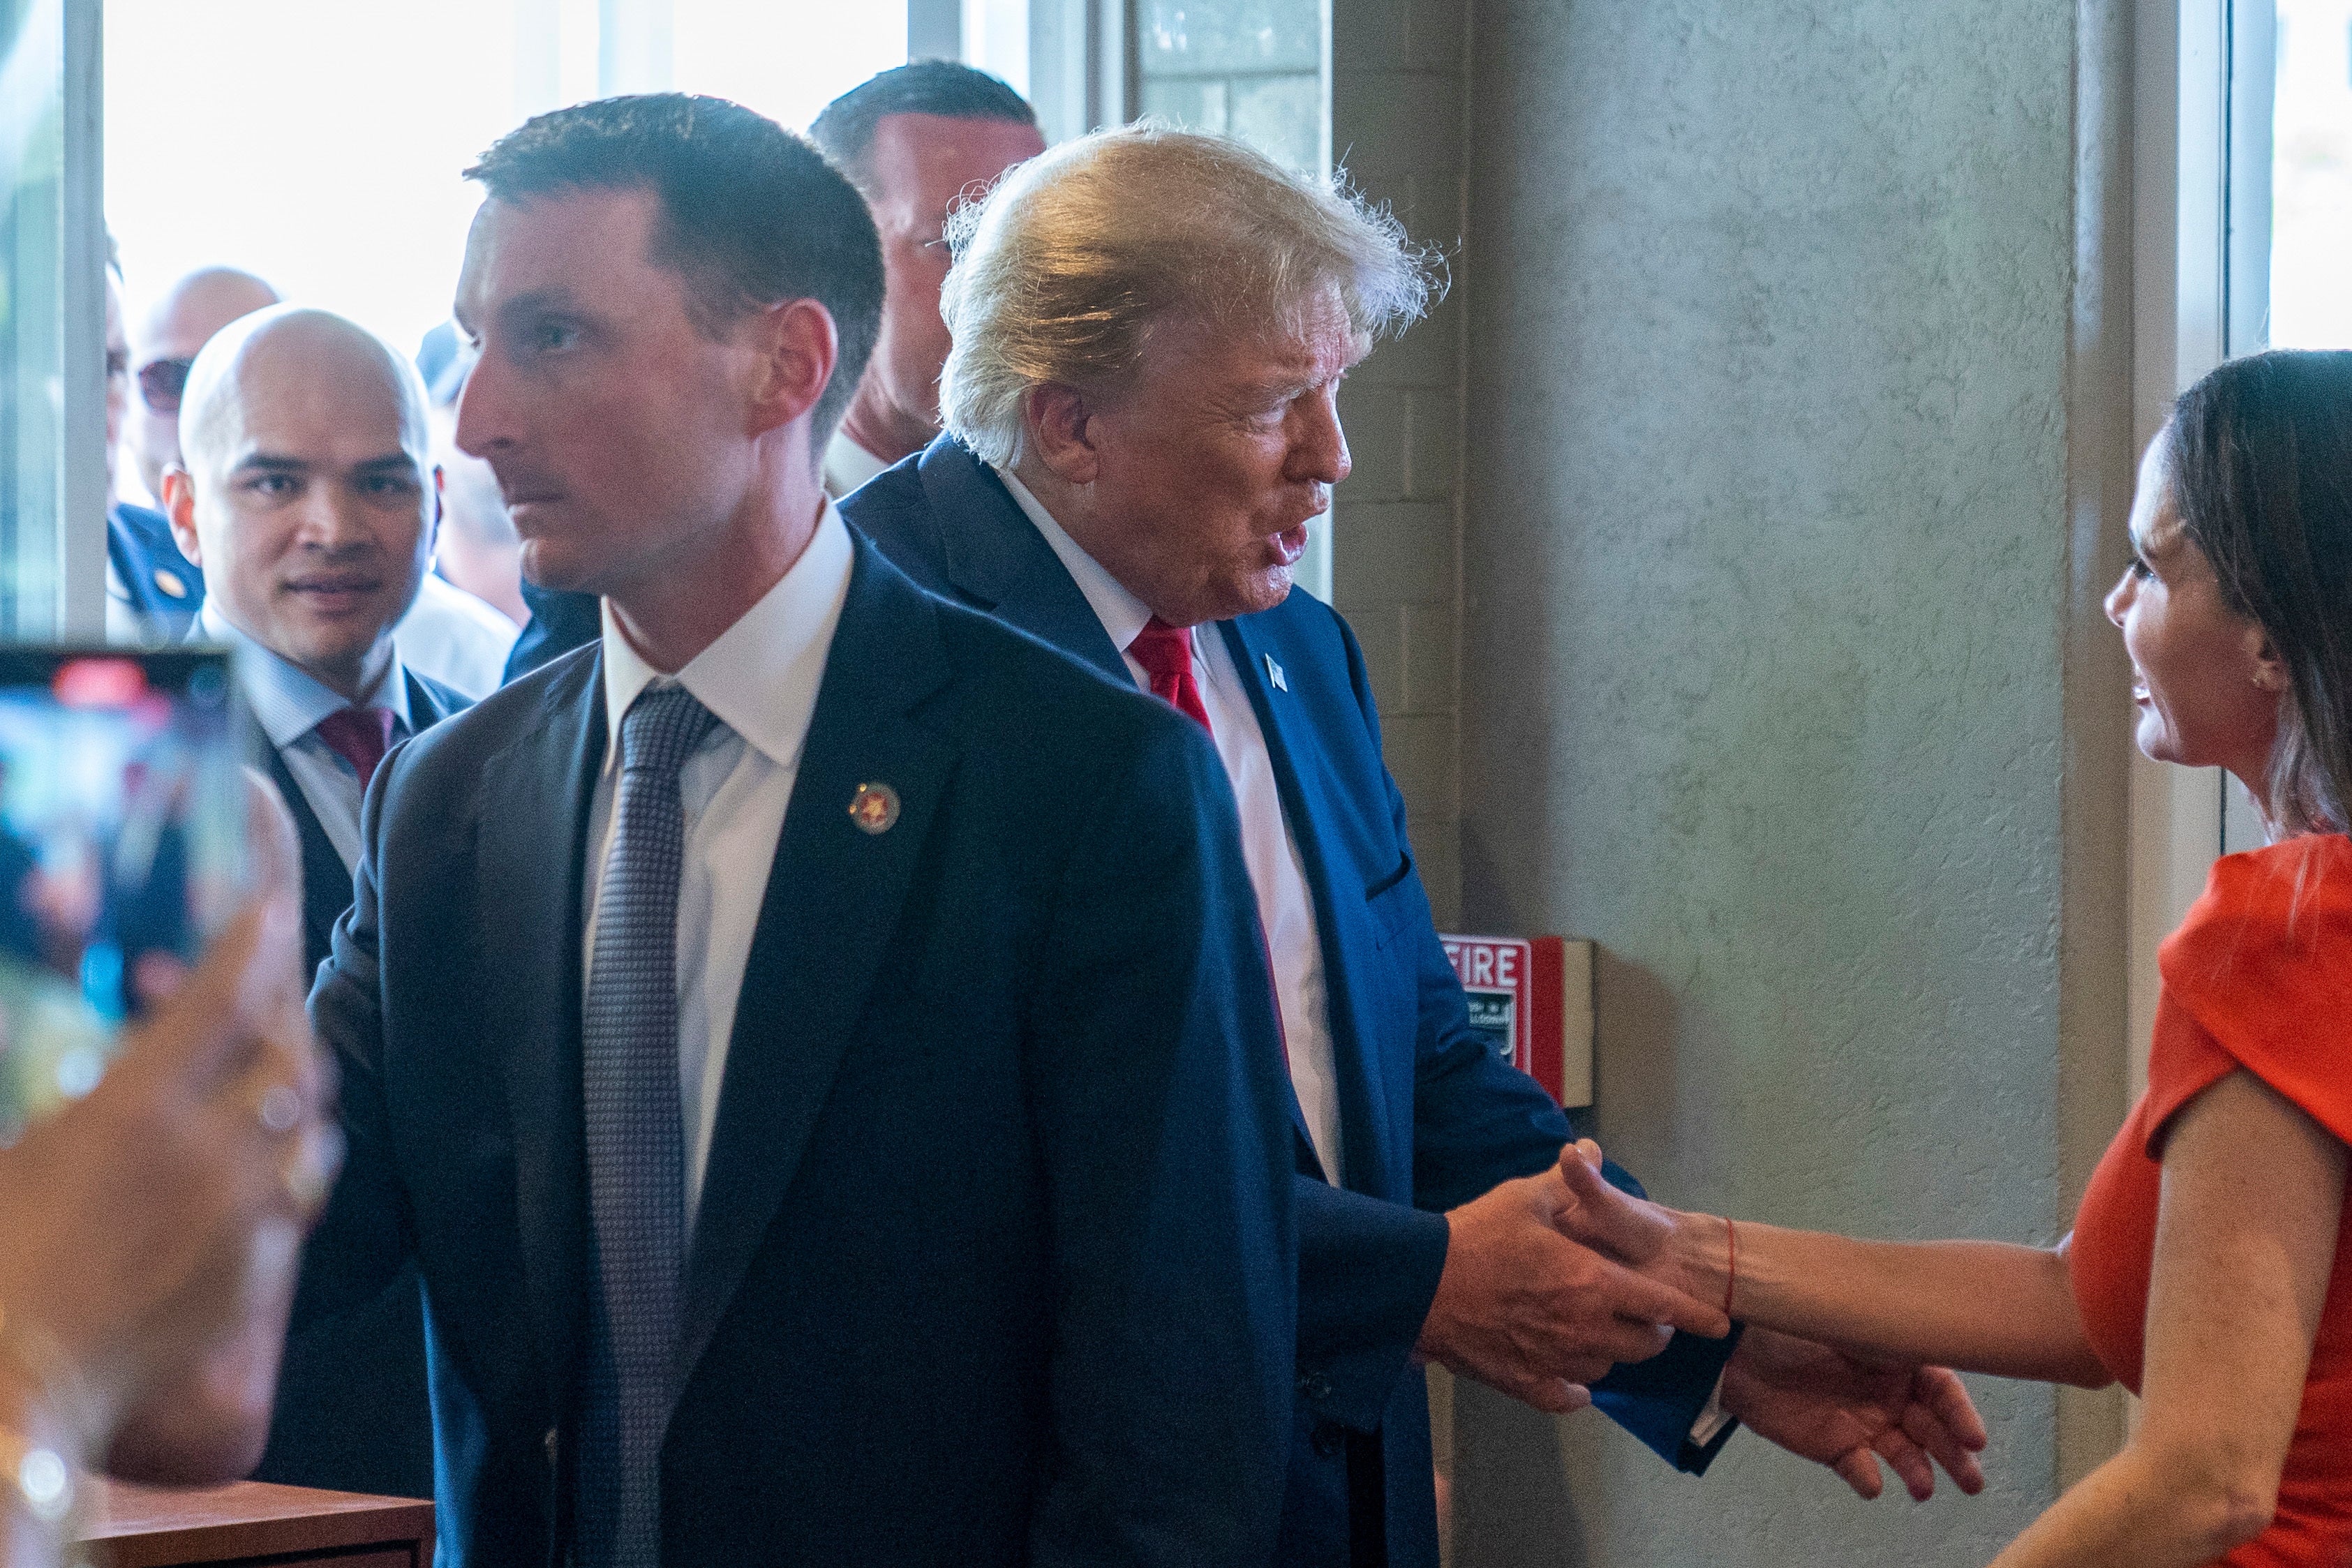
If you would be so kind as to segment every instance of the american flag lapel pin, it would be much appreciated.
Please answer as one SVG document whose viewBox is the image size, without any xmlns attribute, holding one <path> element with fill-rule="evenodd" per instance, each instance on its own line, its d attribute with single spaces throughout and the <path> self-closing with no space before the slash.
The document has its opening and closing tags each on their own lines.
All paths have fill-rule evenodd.
<svg viewBox="0 0 2352 1568">
<path fill-rule="evenodd" d="M 1269 681 L 1276 689 L 1286 692 L 1287 688 L 1284 670 L 1270 653 L 1263 656 Z"/>
</svg>

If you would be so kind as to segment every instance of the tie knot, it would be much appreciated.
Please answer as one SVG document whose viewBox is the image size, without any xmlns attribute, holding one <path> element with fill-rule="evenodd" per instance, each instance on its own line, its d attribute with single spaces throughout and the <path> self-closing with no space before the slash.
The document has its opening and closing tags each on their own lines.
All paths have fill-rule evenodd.
<svg viewBox="0 0 2352 1568">
<path fill-rule="evenodd" d="M 1137 634 L 1127 649 L 1144 668 L 1156 692 L 1176 685 L 1190 672 L 1192 654 L 1190 629 L 1172 627 L 1154 615 Z"/>
<path fill-rule="evenodd" d="M 343 707 L 320 721 L 313 730 L 326 745 L 353 765 L 363 790 L 390 747 L 395 716 L 388 707 Z"/>
<path fill-rule="evenodd" d="M 625 712 L 621 729 L 623 771 L 647 768 L 675 773 L 719 722 L 716 716 L 682 685 L 645 688 Z"/>
</svg>

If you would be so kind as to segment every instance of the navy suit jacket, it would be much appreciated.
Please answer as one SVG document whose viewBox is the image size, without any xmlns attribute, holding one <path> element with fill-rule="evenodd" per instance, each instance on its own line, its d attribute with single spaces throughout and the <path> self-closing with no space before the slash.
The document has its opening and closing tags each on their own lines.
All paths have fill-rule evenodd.
<svg viewBox="0 0 2352 1568">
<path fill-rule="evenodd" d="M 684 1290 L 680 1394 L 661 1453 L 665 1564 L 1264 1564 L 1273 1552 L 1290 1416 L 1295 1262 L 1286 1094 L 1229 791 L 1213 751 L 1192 725 L 997 623 L 926 595 L 861 540 L 742 980 Z M 444 1568 L 554 1563 L 570 1542 L 577 1406 L 591 1285 L 580 1035 L 584 833 L 607 737 L 598 648 L 552 663 L 398 749 L 371 787 L 356 897 L 310 1001 L 314 1021 L 341 1064 L 350 1160 L 306 1257 L 298 1322 L 374 1291 L 412 1254 L 425 1280 Z M 847 809 L 866 783 L 891 784 L 903 812 L 884 832 L 863 831 Z"/>
<path fill-rule="evenodd" d="M 1294 1137 L 1300 1264 L 1296 1427 L 1286 1509 L 1284 1563 L 1345 1564 L 1380 1540 L 1389 1563 L 1434 1566 L 1437 1549 L 1425 1385 L 1409 1361 L 1444 1265 L 1449 1230 L 1442 1214 L 1507 1180 L 1548 1168 L 1571 1134 L 1561 1111 L 1538 1083 L 1499 1061 L 1469 1025 L 1465 994 L 1444 952 L 1406 837 L 1403 802 L 1382 761 L 1379 721 L 1361 653 L 1344 620 L 1308 594 L 1296 591 L 1279 608 L 1219 624 L 1264 732 L 1288 824 L 1302 857 L 1320 932 L 1347 1159 L 1344 1187 L 1325 1181 L 1300 1127 Z M 1131 674 L 1066 568 L 992 470 L 946 437 L 870 482 L 840 504 L 845 517 L 921 583 L 1032 632 L 1130 688 Z M 1622 1371 L 1595 1390 L 1596 1403 L 1672 1463 L 1701 1470 L 1721 1441 L 1700 1453 L 1685 1441 L 1728 1353 L 1727 1343 L 1684 1337 L 1657 1360 Z"/>
<path fill-rule="evenodd" d="M 598 595 L 541 587 L 524 577 L 520 589 L 531 615 L 509 653 L 503 680 L 511 682 L 572 650 L 598 640 L 602 631 L 600 600 Z"/>
<path fill-rule="evenodd" d="M 371 1301 L 289 1340 L 282 1364 L 268 1446 L 254 1479 L 387 1496 L 429 1497 L 433 1487 L 433 1448 L 418 1281 L 410 1266 Z M 276 747 L 248 715 L 242 721 L 247 760 L 272 779 L 296 821 L 302 860 L 306 972 L 315 974 L 328 955 L 333 928 L 352 902 L 353 879 Z M 468 706 L 466 695 L 412 669 L 405 672 L 412 735 Z"/>
</svg>

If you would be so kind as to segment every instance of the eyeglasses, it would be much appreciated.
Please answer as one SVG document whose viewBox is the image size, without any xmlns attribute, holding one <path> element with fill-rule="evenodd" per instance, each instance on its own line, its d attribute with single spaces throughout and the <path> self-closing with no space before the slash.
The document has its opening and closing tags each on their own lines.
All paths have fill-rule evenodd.
<svg viewBox="0 0 2352 1568">
<path fill-rule="evenodd" d="M 136 375 L 142 398 L 148 408 L 158 414 L 170 414 L 178 413 L 194 358 L 161 359 L 142 366 Z"/>
</svg>

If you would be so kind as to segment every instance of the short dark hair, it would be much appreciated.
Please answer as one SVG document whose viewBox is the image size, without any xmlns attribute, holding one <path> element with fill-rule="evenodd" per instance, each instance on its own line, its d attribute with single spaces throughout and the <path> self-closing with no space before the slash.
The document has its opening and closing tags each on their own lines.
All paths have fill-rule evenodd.
<svg viewBox="0 0 2352 1568">
<path fill-rule="evenodd" d="M 2282 706 L 2280 739 L 2273 752 L 2270 808 L 2288 832 L 2352 831 L 2352 351 L 2275 350 L 2224 363 L 2179 397 L 2168 426 L 2169 484 L 2184 533 L 2213 566 L 2225 606 L 2260 624 L 2289 674 L 2291 701 Z"/>
<path fill-rule="evenodd" d="M 493 144 L 463 176 L 481 183 L 492 199 L 511 203 L 580 190 L 646 190 L 660 205 L 652 257 L 687 279 L 688 310 L 698 329 L 716 338 L 748 312 L 794 298 L 814 298 L 831 313 L 839 348 L 831 381 L 814 409 L 814 440 L 821 450 L 852 397 L 878 335 L 885 277 L 877 234 L 862 195 L 810 142 L 747 108 L 716 97 L 662 93 L 614 98 L 575 105 L 534 117 Z"/>
<path fill-rule="evenodd" d="M 889 115 L 917 113 L 952 119 L 997 120 L 1036 126 L 1034 109 L 1002 79 L 958 62 L 943 59 L 924 59 L 882 71 L 829 103 L 810 127 L 810 138 L 853 179 L 861 179 L 878 122 Z"/>
</svg>

